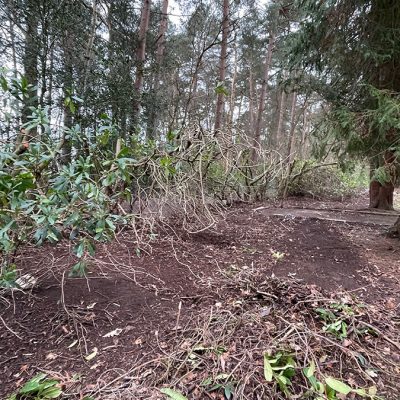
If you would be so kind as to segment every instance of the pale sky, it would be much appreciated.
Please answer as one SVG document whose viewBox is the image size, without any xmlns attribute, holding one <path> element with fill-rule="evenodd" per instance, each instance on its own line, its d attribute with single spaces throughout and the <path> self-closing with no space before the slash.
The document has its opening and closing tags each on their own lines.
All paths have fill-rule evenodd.
<svg viewBox="0 0 400 400">
<path fill-rule="evenodd" d="M 169 17 L 171 21 L 175 24 L 179 24 L 180 19 L 179 15 L 184 14 L 180 8 L 176 0 L 170 0 L 169 2 L 169 6 L 168 13 L 171 14 L 176 14 L 174 15 L 170 15 Z M 261 6 L 268 4 L 271 0 L 257 0 L 258 4 Z"/>
</svg>

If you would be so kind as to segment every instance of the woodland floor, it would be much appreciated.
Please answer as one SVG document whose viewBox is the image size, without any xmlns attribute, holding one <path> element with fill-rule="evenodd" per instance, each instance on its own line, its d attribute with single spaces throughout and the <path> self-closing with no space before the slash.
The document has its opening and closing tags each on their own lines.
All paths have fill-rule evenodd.
<svg viewBox="0 0 400 400">
<path fill-rule="evenodd" d="M 91 263 L 88 279 L 68 278 L 68 269 L 75 261 L 65 243 L 38 248 L 32 247 L 24 249 L 17 259 L 18 268 L 38 278 L 39 286 L 28 292 L 13 292 L 13 298 L 6 294 L 0 299 L 0 351 L 0 399 L 4 397 L 41 370 L 61 380 L 72 393 L 92 392 L 97 399 L 164 398 L 156 391 L 121 392 L 132 383 L 140 366 L 143 381 L 155 371 L 151 362 L 168 353 L 170 341 L 176 339 L 195 316 L 207 315 L 204 310 L 219 309 L 240 290 L 226 284 L 226 278 L 247 271 L 264 279 L 293 282 L 294 291 L 307 287 L 310 292 L 317 291 L 325 296 L 345 294 L 356 295 L 391 321 L 391 325 L 380 325 L 380 329 L 388 329 L 393 341 L 399 342 L 400 292 L 400 241 L 382 236 L 387 226 L 396 220 L 396 214 L 371 214 L 366 212 L 367 200 L 365 195 L 354 200 L 343 202 L 322 202 L 298 198 L 285 201 L 282 208 L 273 203 L 232 206 L 214 229 L 196 234 L 160 232 L 150 252 L 137 257 L 130 232 L 121 233 L 115 242 L 100 247 Z M 396 347 L 389 344 L 388 356 L 400 374 L 400 356 Z M 223 395 L 213 392 L 200 396 L 198 388 L 192 388 L 189 398 L 224 399 Z M 400 378 L 389 381 L 386 398 L 394 400 L 396 383 L 400 388 Z M 95 347 L 98 354 L 87 362 L 84 357 L 92 352 Z M 117 329 L 117 335 L 109 337 L 103 336 Z M 168 382 L 160 378 L 159 387 Z M 182 377 L 178 384 L 186 383 Z"/>
</svg>

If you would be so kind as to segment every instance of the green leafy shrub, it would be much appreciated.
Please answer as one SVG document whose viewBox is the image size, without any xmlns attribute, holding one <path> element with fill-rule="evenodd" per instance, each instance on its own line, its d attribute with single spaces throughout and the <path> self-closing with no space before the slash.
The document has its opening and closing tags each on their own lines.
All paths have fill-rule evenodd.
<svg viewBox="0 0 400 400">
<path fill-rule="evenodd" d="M 17 272 L 16 267 L 13 263 L 9 265 L 3 265 L 1 269 L 0 270 L 0 288 L 13 288 L 17 287 L 17 282 L 16 284 L 17 276 Z"/>
<path fill-rule="evenodd" d="M 147 156 L 150 152 L 149 146 L 132 143 L 129 147 L 121 142 L 118 153 L 108 143 L 118 136 L 117 129 L 111 122 L 107 115 L 102 115 L 98 126 L 94 134 L 97 140 L 90 143 L 87 131 L 83 130 L 78 124 L 72 127 L 63 127 L 63 137 L 59 139 L 50 121 L 48 108 L 40 108 L 31 108 L 32 114 L 19 135 L 23 150 L 13 143 L 7 142 L 0 147 L 0 253 L 3 259 L 2 282 L 9 282 L 10 270 L 13 255 L 20 244 L 31 242 L 41 245 L 46 241 L 54 243 L 66 238 L 73 242 L 73 252 L 80 261 L 72 269 L 73 275 L 81 275 L 85 273 L 85 258 L 95 252 L 95 242 L 108 240 L 114 236 L 118 224 L 127 224 L 127 219 L 114 211 L 117 203 L 131 195 L 129 189 L 133 181 L 146 174 L 137 164 L 140 159 Z M 29 86 L 23 79 L 9 78 L 5 70 L 0 70 L 2 88 L 5 92 L 3 99 L 12 112 L 9 117 L 17 119 L 20 115 L 19 100 L 29 96 Z M 63 152 L 64 140 L 68 140 L 72 147 L 70 159 L 64 159 Z M 37 136 L 27 141 L 23 142 L 31 129 L 37 131 Z M 76 96 L 70 96 L 69 107 Z"/>
<path fill-rule="evenodd" d="M 282 352 L 278 352 L 271 356 L 266 353 L 264 355 L 264 376 L 267 382 L 276 381 L 280 389 L 287 398 L 291 396 L 290 388 L 291 384 L 291 379 L 295 374 L 296 363 L 294 359 L 293 355 Z"/>
<path fill-rule="evenodd" d="M 367 188 L 369 181 L 368 170 L 362 165 L 357 165 L 353 168 L 344 170 L 335 165 L 331 165 L 319 167 L 315 161 L 297 162 L 289 180 L 288 195 L 297 196 L 307 196 L 319 198 L 336 199 L 341 199 L 352 196 Z"/>
<path fill-rule="evenodd" d="M 26 382 L 22 388 L 18 390 L 18 392 L 8 397 L 7 400 L 17 400 L 21 399 L 28 400 L 41 400 L 54 399 L 59 398 L 62 394 L 62 390 L 58 381 L 53 379 L 49 379 L 46 374 L 42 373 Z"/>
</svg>

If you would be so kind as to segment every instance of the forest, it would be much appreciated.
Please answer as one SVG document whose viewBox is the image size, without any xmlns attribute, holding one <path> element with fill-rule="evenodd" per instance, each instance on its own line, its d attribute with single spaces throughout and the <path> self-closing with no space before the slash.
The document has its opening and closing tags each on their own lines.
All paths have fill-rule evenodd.
<svg viewBox="0 0 400 400">
<path fill-rule="evenodd" d="M 329 400 L 353 399 L 392 400 L 400 399 L 400 211 L 400 1 L 391 0 L 0 0 L 0 398 L 7 400 L 77 399 L 222 400 L 300 399 Z"/>
</svg>

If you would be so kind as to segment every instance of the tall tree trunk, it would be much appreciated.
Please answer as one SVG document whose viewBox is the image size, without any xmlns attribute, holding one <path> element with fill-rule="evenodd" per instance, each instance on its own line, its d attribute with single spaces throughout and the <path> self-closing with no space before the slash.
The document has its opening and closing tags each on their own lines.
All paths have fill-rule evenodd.
<svg viewBox="0 0 400 400">
<path fill-rule="evenodd" d="M 91 66 L 94 58 L 93 49 L 96 32 L 97 22 L 97 0 L 92 0 L 92 8 L 91 27 L 90 31 L 89 38 L 85 51 L 85 58 L 84 75 L 82 95 L 85 96 L 87 89 Z"/>
<path fill-rule="evenodd" d="M 165 47 L 165 38 L 166 32 L 168 28 L 168 12 L 169 0 L 163 0 L 162 4 L 161 17 L 160 25 L 157 40 L 156 61 L 158 67 L 162 64 L 164 55 Z M 159 84 L 160 69 L 158 68 L 158 82 L 156 79 L 156 84 Z"/>
<path fill-rule="evenodd" d="M 11 43 L 12 57 L 13 73 L 13 77 L 16 78 L 17 76 L 17 69 L 16 50 L 15 41 L 14 24 L 12 20 L 9 20 L 9 27 Z"/>
<path fill-rule="evenodd" d="M 64 98 L 70 97 L 73 86 L 73 81 L 74 61 L 73 57 L 74 39 L 68 27 L 64 33 L 61 43 L 63 62 L 63 94 Z M 71 161 L 72 151 L 72 138 L 68 137 L 67 136 L 66 128 L 71 128 L 73 124 L 73 115 L 69 104 L 65 104 L 63 112 L 64 120 L 63 122 L 64 128 L 62 140 L 63 144 L 61 151 L 61 161 L 64 165 Z"/>
<path fill-rule="evenodd" d="M 136 73 L 136 77 L 134 85 L 135 91 L 135 98 L 133 104 L 133 112 L 132 116 L 133 128 L 137 130 L 142 103 L 142 94 L 144 75 L 144 67 L 146 56 L 146 40 L 149 24 L 150 18 L 151 0 L 143 0 L 139 31 L 138 36 L 138 45 L 136 53 L 137 62 Z"/>
<path fill-rule="evenodd" d="M 254 136 L 254 95 L 254 82 L 253 78 L 252 67 L 250 67 L 249 76 L 249 123 L 248 130 L 249 128 L 248 134 L 249 138 Z"/>
<path fill-rule="evenodd" d="M 283 200 L 287 198 L 288 191 L 290 182 L 290 177 L 292 173 L 294 167 L 293 158 L 294 160 L 293 153 L 295 134 L 294 135 L 297 122 L 295 117 L 296 115 L 296 109 L 297 93 L 294 91 L 292 94 L 291 106 L 290 117 L 290 125 L 288 138 L 287 149 L 287 153 L 285 163 L 286 161 L 286 176 L 283 182 L 283 190 L 281 206 L 283 205 Z"/>
<path fill-rule="evenodd" d="M 50 63 L 48 71 L 49 75 L 48 80 L 48 87 L 46 99 L 45 103 L 50 107 L 50 111 L 51 113 L 52 105 L 53 88 L 54 70 L 54 46 L 52 46 L 50 52 Z"/>
<path fill-rule="evenodd" d="M 288 139 L 287 158 L 287 162 L 290 166 L 294 158 L 294 147 L 295 139 L 296 117 L 296 109 L 297 93 L 294 91 L 292 94 L 291 108 L 290 125 L 290 129 Z"/>
<path fill-rule="evenodd" d="M 38 25 L 39 21 L 37 13 L 37 8 L 34 0 L 28 0 L 26 4 L 26 22 L 25 43 L 25 47 L 23 57 L 23 64 L 25 77 L 30 85 L 32 85 L 35 89 L 30 92 L 30 96 L 24 103 L 22 115 L 22 122 L 25 123 L 29 121 L 29 115 L 31 115 L 30 106 L 37 107 L 38 105 L 37 95 L 38 77 L 38 71 L 37 67 L 38 63 Z M 37 129 L 31 129 L 27 137 L 35 138 L 37 134 Z"/>
<path fill-rule="evenodd" d="M 272 32 L 269 39 L 267 53 L 264 65 L 264 73 L 261 90 L 258 110 L 256 123 L 255 126 L 252 154 L 253 161 L 255 160 L 257 155 L 256 148 L 259 147 L 260 140 L 262 128 L 262 119 L 264 114 L 267 89 L 268 87 L 269 73 L 273 50 L 275 41 L 275 36 Z"/>
<path fill-rule="evenodd" d="M 226 74 L 227 48 L 228 48 L 229 24 L 229 0 L 223 0 L 223 13 L 222 34 L 221 51 L 220 55 L 219 72 L 219 83 L 224 85 Z M 221 92 L 217 94 L 217 100 L 215 116 L 215 122 L 214 129 L 216 133 L 221 130 L 223 115 L 225 100 L 224 93 Z"/>
<path fill-rule="evenodd" d="M 299 155 L 301 160 L 303 160 L 307 156 L 306 152 L 306 148 L 307 138 L 310 126 L 308 116 L 308 106 L 307 101 L 304 105 L 303 114 L 303 122 L 301 134 L 301 141 L 299 150 L 300 154 Z"/>
<path fill-rule="evenodd" d="M 238 68 L 238 55 L 236 39 L 236 35 L 235 34 L 234 57 L 234 61 L 233 59 L 234 67 L 234 71 L 231 84 L 230 105 L 228 120 L 228 125 L 231 130 L 233 123 L 233 119 L 235 108 L 236 85 L 236 84 Z"/>
<path fill-rule="evenodd" d="M 177 122 L 179 113 L 179 90 L 177 86 L 179 85 L 178 80 L 179 82 L 179 70 L 177 69 L 174 74 L 173 82 L 176 83 L 170 88 L 169 89 L 169 96 L 171 100 L 172 112 L 170 109 L 169 114 L 168 127 L 168 131 L 173 131 Z"/>
<path fill-rule="evenodd" d="M 165 46 L 165 38 L 166 32 L 168 28 L 168 12 L 169 0 L 163 0 L 161 14 L 161 18 L 157 40 L 156 59 L 156 72 L 154 78 L 154 83 L 153 92 L 155 96 L 156 104 L 152 104 L 152 108 L 149 119 L 148 130 L 147 135 L 150 139 L 154 139 L 156 136 L 159 117 L 158 117 L 160 110 L 157 106 L 159 103 L 157 100 L 157 96 L 159 93 L 160 87 L 161 69 L 163 62 L 164 58 Z"/>
<path fill-rule="evenodd" d="M 47 88 L 49 73 L 47 66 L 49 65 L 47 63 L 49 59 L 49 52 L 52 40 L 51 41 L 50 33 L 51 25 L 48 18 L 41 18 L 41 23 L 40 36 L 38 39 L 40 43 L 40 52 L 39 56 L 40 70 L 40 94 L 38 102 L 39 105 L 42 109 L 45 105 L 45 96 L 47 92 Z M 42 16 L 48 14 L 50 10 L 50 3 L 46 2 L 43 2 Z"/>
<path fill-rule="evenodd" d="M 110 71 L 107 82 L 110 94 L 112 119 L 113 123 L 119 127 L 118 136 L 114 138 L 110 146 L 114 148 L 119 137 L 126 140 L 127 132 L 127 117 L 128 113 L 131 108 L 130 98 L 131 88 L 133 85 L 132 79 L 130 74 L 132 66 L 132 62 L 130 58 L 126 59 L 122 59 L 119 51 L 121 48 L 123 38 L 119 30 L 120 24 L 127 24 L 127 19 L 126 12 L 129 0 L 122 0 L 124 1 L 111 2 L 108 11 L 107 22 L 109 35 L 108 48 L 108 55 L 110 62 Z"/>
<path fill-rule="evenodd" d="M 273 140 L 271 144 L 271 147 L 276 149 L 279 150 L 281 146 L 283 120 L 286 107 L 286 93 L 283 87 L 280 91 L 280 93 L 278 103 L 278 117 L 275 134 L 273 138 Z"/>
<path fill-rule="evenodd" d="M 370 197 L 370 208 L 393 210 L 393 204 L 394 184 L 396 181 L 396 157 L 393 152 L 389 148 L 398 141 L 398 129 L 391 128 L 387 131 L 385 137 L 387 144 L 387 149 L 383 155 L 375 157 L 371 164 L 371 178 L 369 191 Z M 384 57 L 380 63 L 377 62 L 371 69 L 369 76 L 372 85 L 381 90 L 386 90 L 392 92 L 400 92 L 400 76 L 399 72 L 400 58 L 398 51 L 392 51 L 389 59 Z M 374 25 L 379 27 L 380 32 L 397 32 L 400 28 L 400 9 L 398 6 L 398 1 L 392 0 L 384 1 L 373 0 L 371 3 L 370 20 Z M 378 182 L 374 177 L 377 168 L 384 168 L 386 176 L 386 182 Z M 377 131 L 376 135 L 378 138 L 379 134 Z"/>
</svg>

